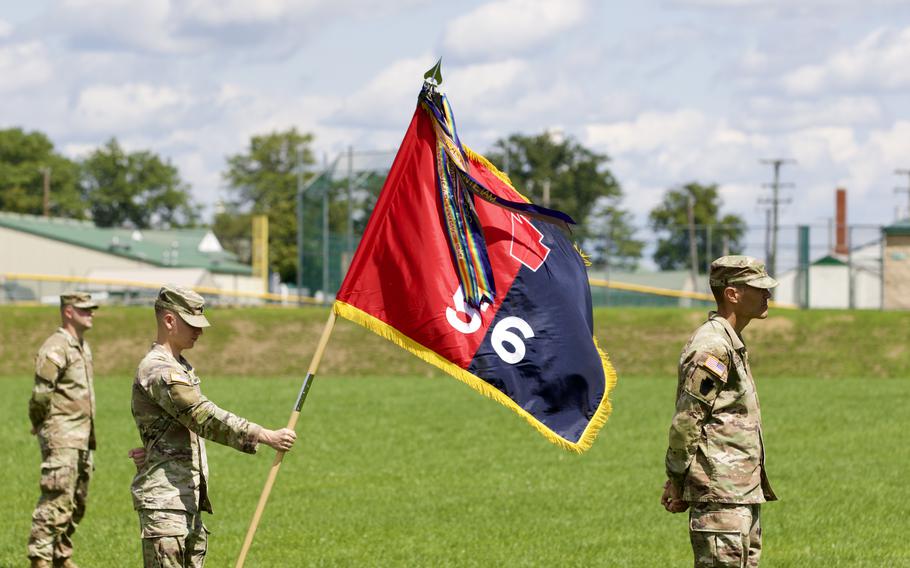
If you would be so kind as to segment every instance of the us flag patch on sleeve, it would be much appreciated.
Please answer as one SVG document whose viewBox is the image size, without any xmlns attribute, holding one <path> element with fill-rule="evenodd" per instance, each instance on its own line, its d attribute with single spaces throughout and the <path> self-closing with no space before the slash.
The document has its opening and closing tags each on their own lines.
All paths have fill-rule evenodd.
<svg viewBox="0 0 910 568">
<path fill-rule="evenodd" d="M 715 357 L 710 355 L 704 360 L 703 366 L 718 377 L 718 378 L 725 379 L 727 375 L 727 366 Z"/>
</svg>

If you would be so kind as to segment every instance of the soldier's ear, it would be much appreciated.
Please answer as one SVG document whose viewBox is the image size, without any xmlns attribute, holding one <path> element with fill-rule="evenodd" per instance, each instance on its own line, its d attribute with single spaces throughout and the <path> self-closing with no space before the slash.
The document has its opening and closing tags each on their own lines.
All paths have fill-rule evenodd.
<svg viewBox="0 0 910 568">
<path fill-rule="evenodd" d="M 732 304 L 737 304 L 739 300 L 739 291 L 737 287 L 732 286 L 728 286 L 724 288 L 723 295 L 726 300 L 727 301 Z"/>
</svg>

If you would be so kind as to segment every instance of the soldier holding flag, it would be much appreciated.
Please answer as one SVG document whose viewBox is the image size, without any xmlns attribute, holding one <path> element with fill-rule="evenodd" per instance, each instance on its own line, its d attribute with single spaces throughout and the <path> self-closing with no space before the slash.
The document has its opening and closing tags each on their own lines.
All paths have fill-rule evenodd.
<svg viewBox="0 0 910 568">
<path fill-rule="evenodd" d="M 132 412 L 144 446 L 130 451 L 130 455 L 137 464 L 138 470 L 132 484 L 133 503 L 140 520 L 144 566 L 149 567 L 203 567 L 207 546 L 207 532 L 201 518 L 202 511 L 213 512 L 208 497 L 208 469 L 204 440 L 208 439 L 248 453 L 254 453 L 261 442 L 281 452 L 289 451 L 296 439 L 296 433 L 291 429 L 269 430 L 220 408 L 203 395 L 195 368 L 183 357 L 182 352 L 193 347 L 209 323 L 204 314 L 204 299 L 192 290 L 166 285 L 160 289 L 155 306 L 157 325 L 157 340 L 138 366 L 132 393 Z"/>
</svg>

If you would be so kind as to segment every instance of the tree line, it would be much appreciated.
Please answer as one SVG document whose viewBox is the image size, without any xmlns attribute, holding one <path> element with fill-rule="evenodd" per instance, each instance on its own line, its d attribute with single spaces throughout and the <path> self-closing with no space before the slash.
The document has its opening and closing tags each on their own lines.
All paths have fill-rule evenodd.
<svg viewBox="0 0 910 568">
<path fill-rule="evenodd" d="M 190 187 L 170 160 L 148 150 L 128 151 L 113 137 L 77 161 L 62 155 L 45 133 L 15 128 L 0 130 L 0 211 L 91 220 L 99 227 L 127 226 L 140 229 L 193 227 L 201 224 L 201 207 L 193 200 Z M 631 212 L 623 207 L 624 190 L 609 168 L 610 156 L 589 150 L 575 139 L 545 132 L 538 135 L 514 134 L 496 141 L 485 155 L 510 177 L 514 186 L 533 201 L 566 212 L 579 222 L 573 235 L 597 267 L 634 270 L 642 259 L 646 242 L 637 237 Z M 224 246 L 248 262 L 250 254 L 251 215 L 265 214 L 270 218 L 270 267 L 286 282 L 294 282 L 297 270 L 295 194 L 299 183 L 309 181 L 314 163 L 313 135 L 292 129 L 253 136 L 243 151 L 227 157 L 222 177 L 229 197 L 219 205 L 211 225 Z M 741 250 L 746 227 L 739 215 L 723 214 L 718 185 L 693 182 L 668 189 L 647 218 L 656 239 L 653 261 L 663 270 L 689 268 L 689 200 L 693 203 L 692 219 L 697 226 L 714 228 L 696 233 L 697 250 L 712 257 Z M 344 234 L 351 207 L 355 234 L 361 234 L 385 178 L 378 173 L 362 179 L 357 192 L 344 192 L 345 181 L 335 182 L 329 213 L 330 232 Z M 45 199 L 45 186 L 50 188 L 49 199 Z"/>
</svg>

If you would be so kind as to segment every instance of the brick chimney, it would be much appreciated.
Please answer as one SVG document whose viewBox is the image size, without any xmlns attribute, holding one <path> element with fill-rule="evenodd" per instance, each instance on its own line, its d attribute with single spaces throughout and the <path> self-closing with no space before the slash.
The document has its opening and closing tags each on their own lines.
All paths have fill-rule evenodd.
<svg viewBox="0 0 910 568">
<path fill-rule="evenodd" d="M 836 217 L 835 222 L 836 226 L 835 230 L 836 234 L 834 254 L 848 255 L 848 244 L 847 240 L 848 236 L 847 220 L 846 189 L 839 187 L 836 191 Z"/>
</svg>

